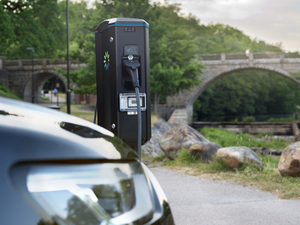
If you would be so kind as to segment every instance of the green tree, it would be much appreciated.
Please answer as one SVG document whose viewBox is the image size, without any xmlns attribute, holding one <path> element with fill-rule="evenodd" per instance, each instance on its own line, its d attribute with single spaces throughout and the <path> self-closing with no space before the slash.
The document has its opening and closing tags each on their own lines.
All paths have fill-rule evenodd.
<svg viewBox="0 0 300 225">
<path fill-rule="evenodd" d="M 200 82 L 200 76 L 204 67 L 196 61 L 195 54 L 232 53 L 243 53 L 248 49 L 252 52 L 281 51 L 281 44 L 270 45 L 261 40 L 251 38 L 239 30 L 224 24 L 212 24 L 205 26 L 200 24 L 200 20 L 193 15 L 182 17 L 180 5 L 166 3 L 162 4 L 156 3 L 150 4 L 148 0 L 94 0 L 92 8 L 88 8 L 87 0 L 69 1 L 70 54 L 70 58 L 87 63 L 87 67 L 80 68 L 77 72 L 71 74 L 72 81 L 79 85 L 78 93 L 96 93 L 96 85 L 94 31 L 95 27 L 103 20 L 116 17 L 142 18 L 150 24 L 150 70 L 151 94 L 156 106 L 160 100 L 184 90 L 189 89 Z M 0 47 L 1 55 L 6 55 L 8 59 L 31 58 L 30 52 L 26 51 L 26 47 L 35 47 L 35 58 L 66 58 L 66 0 L 2 0 L 0 4 Z M 233 81 L 226 80 L 206 92 L 200 102 L 197 103 L 197 107 L 201 107 L 201 116 L 209 114 L 220 118 L 230 114 L 238 114 L 245 115 L 258 113 L 268 113 L 268 106 L 265 101 L 271 101 L 273 95 L 279 97 L 268 88 L 257 81 L 244 75 L 240 78 L 236 73 Z M 292 86 L 279 82 L 280 92 Z M 285 109 L 291 107 L 291 101 L 286 99 L 285 104 L 280 106 Z M 298 98 L 298 94 L 294 92 L 286 96 Z M 223 94 L 218 94 L 216 90 L 223 90 Z M 267 85 L 276 85 L 272 80 Z"/>
<path fill-rule="evenodd" d="M 300 70 L 296 73 L 291 73 L 291 75 L 293 75 L 296 79 L 300 79 Z"/>
<path fill-rule="evenodd" d="M 5 34 L 3 37 L 1 34 L 1 39 L 5 38 L 5 41 L 1 42 L 0 47 L 8 59 L 21 59 L 30 58 L 31 54 L 25 49 L 32 46 L 35 50 L 35 56 L 39 58 L 51 58 L 55 57 L 57 48 L 60 48 L 60 41 L 64 35 L 63 34 L 63 25 L 58 17 L 58 9 L 57 0 L 20 0 L 16 1 L 10 0 L 3 0 L 0 4 L 1 5 L 0 10 L 4 12 L 0 17 L 5 17 L 5 23 L 1 24 L 4 28 L 0 28 Z"/>
<path fill-rule="evenodd" d="M 93 93 L 96 91 L 95 66 L 94 28 L 102 21 L 109 18 L 117 17 L 140 18 L 145 19 L 150 25 L 150 69 L 151 91 L 156 104 L 161 96 L 165 97 L 169 95 L 177 93 L 178 91 L 187 89 L 199 82 L 198 76 L 201 71 L 202 66 L 198 63 L 194 61 L 195 43 L 189 39 L 189 31 L 182 26 L 178 26 L 175 21 L 186 21 L 177 15 L 179 8 L 175 5 L 169 5 L 162 7 L 156 4 L 150 5 L 148 0 L 131 0 L 125 1 L 117 0 L 113 1 L 107 0 L 102 2 L 94 1 L 95 8 L 87 9 L 85 1 L 70 3 L 70 27 L 76 28 L 76 33 L 70 35 L 70 43 L 72 43 L 70 50 L 70 55 L 72 59 L 77 59 L 88 63 L 88 67 L 80 69 L 80 71 L 72 75 L 73 81 L 81 86 L 77 92 L 86 93 Z M 61 18 L 64 18 L 63 14 L 65 5 L 65 1 L 60 2 Z"/>
<path fill-rule="evenodd" d="M 0 45 L 0 49 L 1 55 L 6 55 L 6 46 L 8 46 L 12 44 L 15 38 L 15 36 L 12 23 L 11 22 L 11 17 L 8 13 L 4 11 L 3 6 L 4 5 L 0 4 Z"/>
<path fill-rule="evenodd" d="M 180 9 L 177 5 L 167 5 L 161 7 L 159 10 L 159 16 L 157 22 L 153 24 L 154 30 L 150 32 L 150 43 L 150 51 L 151 67 L 150 71 L 151 87 L 151 94 L 153 95 L 154 103 L 154 112 L 157 113 L 157 107 L 160 97 L 166 97 L 177 93 L 181 91 L 189 89 L 200 82 L 199 76 L 202 72 L 203 66 L 195 60 L 195 50 L 197 47 L 193 39 L 191 39 L 191 32 L 189 28 L 185 26 L 184 19 L 178 16 Z"/>
<path fill-rule="evenodd" d="M 246 70 L 241 72 L 231 74 L 217 81 L 208 88 L 197 100 L 194 105 L 195 109 L 194 118 L 198 120 L 214 121 L 233 120 L 238 117 L 270 115 L 281 115 L 290 114 L 294 112 L 296 108 L 296 104 L 300 102 L 300 88 L 295 84 L 289 80 L 279 75 L 270 72 L 262 71 Z"/>
</svg>

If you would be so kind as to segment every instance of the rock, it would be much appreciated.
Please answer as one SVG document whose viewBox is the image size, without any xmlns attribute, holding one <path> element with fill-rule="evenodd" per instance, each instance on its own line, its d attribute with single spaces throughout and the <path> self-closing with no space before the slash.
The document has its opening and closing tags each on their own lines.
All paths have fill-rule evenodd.
<svg viewBox="0 0 300 225">
<path fill-rule="evenodd" d="M 163 135 L 159 141 L 159 144 L 161 148 L 169 159 L 175 159 L 177 156 L 178 151 L 182 149 L 189 149 L 192 144 L 204 142 L 210 142 L 197 131 L 191 127 L 187 125 L 183 125 L 181 126 L 175 127 Z"/>
<path fill-rule="evenodd" d="M 212 142 L 201 142 L 203 143 L 198 143 L 191 145 L 189 149 L 189 153 L 194 156 L 198 159 L 202 159 L 206 161 L 213 160 L 214 157 L 218 149 L 222 147 L 217 144 Z"/>
<path fill-rule="evenodd" d="M 296 177 L 300 177 L 300 162 L 299 164 L 300 156 L 300 142 L 296 142 L 296 143 L 290 145 L 284 149 L 281 155 L 278 166 L 279 171 L 282 176 L 289 176 Z"/>
<path fill-rule="evenodd" d="M 168 123 L 174 126 L 181 126 L 186 125 L 188 124 L 186 119 L 184 119 L 172 118 L 168 120 Z"/>
<path fill-rule="evenodd" d="M 168 123 L 164 120 L 160 118 L 154 125 L 152 129 L 152 136 L 150 140 L 142 146 L 142 151 L 144 155 L 149 155 L 153 157 L 156 157 L 164 154 L 164 153 L 161 149 L 158 143 L 163 134 L 165 134 L 165 133 L 173 128 L 173 126 Z"/>
<path fill-rule="evenodd" d="M 266 148 L 258 147 L 252 147 L 252 149 L 255 153 L 263 155 L 277 155 L 277 156 L 281 155 L 282 151 L 281 149 Z"/>
<path fill-rule="evenodd" d="M 218 159 L 222 159 L 227 167 L 231 169 L 239 168 L 240 167 L 244 164 L 253 164 L 258 166 L 262 169 L 264 168 L 263 164 L 260 159 L 255 152 L 251 149 L 247 147 L 243 147 L 242 146 L 238 147 L 231 147 L 221 148 L 217 150 L 216 157 Z"/>
<path fill-rule="evenodd" d="M 267 148 L 267 150 L 266 148 L 263 152 L 263 155 L 267 155 L 268 154 L 273 155 L 277 155 L 278 156 L 282 154 L 282 150 L 280 149 Z"/>
</svg>

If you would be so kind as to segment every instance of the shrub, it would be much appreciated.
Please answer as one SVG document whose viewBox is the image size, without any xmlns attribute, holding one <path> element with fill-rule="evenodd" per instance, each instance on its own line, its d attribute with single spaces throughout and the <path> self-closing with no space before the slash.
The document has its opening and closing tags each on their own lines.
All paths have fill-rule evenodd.
<svg viewBox="0 0 300 225">
<path fill-rule="evenodd" d="M 291 117 L 287 117 L 285 118 L 271 118 L 266 121 L 268 122 L 290 122 L 294 119 Z"/>
<path fill-rule="evenodd" d="M 242 122 L 255 122 L 256 121 L 254 117 L 250 116 L 246 117 L 243 117 Z"/>
<path fill-rule="evenodd" d="M 264 137 L 273 136 L 273 134 L 271 133 L 262 132 L 264 133 L 260 133 L 256 135 L 258 138 Z"/>
</svg>

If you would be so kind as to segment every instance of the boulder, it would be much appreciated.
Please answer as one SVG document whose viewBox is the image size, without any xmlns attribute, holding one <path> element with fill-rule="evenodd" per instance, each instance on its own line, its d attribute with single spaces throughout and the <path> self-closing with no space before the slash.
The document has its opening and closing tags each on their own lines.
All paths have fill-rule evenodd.
<svg viewBox="0 0 300 225">
<path fill-rule="evenodd" d="M 202 143 L 197 143 L 190 146 L 189 151 L 190 154 L 196 157 L 196 159 L 201 159 L 207 161 L 213 160 L 214 157 L 218 149 L 222 147 L 217 144 L 212 142 L 200 142 Z"/>
<path fill-rule="evenodd" d="M 158 143 L 160 139 L 165 133 L 173 128 L 173 126 L 168 123 L 163 119 L 160 118 L 154 125 L 152 129 L 152 135 L 151 139 L 142 146 L 142 151 L 143 155 L 149 155 L 153 157 L 156 157 L 164 154 L 164 153 L 161 149 Z"/>
<path fill-rule="evenodd" d="M 217 150 L 216 157 L 218 159 L 222 159 L 226 166 L 231 169 L 239 168 L 240 167 L 244 164 L 252 164 L 256 165 L 262 169 L 264 168 L 263 164 L 260 159 L 255 152 L 251 149 L 247 147 L 243 147 L 242 146 L 238 147 L 231 147 L 221 148 Z"/>
<path fill-rule="evenodd" d="M 252 150 L 256 152 L 257 154 L 266 155 L 281 155 L 282 151 L 281 149 L 266 148 L 258 147 L 252 147 Z"/>
<path fill-rule="evenodd" d="M 162 150 L 163 150 L 167 157 L 171 159 L 175 159 L 177 156 L 178 151 L 182 149 L 189 149 L 192 144 L 204 142 L 210 142 L 197 131 L 191 127 L 187 125 L 181 125 L 183 126 L 179 126 L 175 127 L 169 131 L 164 134 L 159 141 L 159 144 Z"/>
<path fill-rule="evenodd" d="M 296 142 L 296 143 L 290 145 L 283 150 L 279 161 L 278 168 L 281 175 L 284 176 L 300 177 L 300 162 L 299 164 L 300 156 L 300 142 Z"/>
</svg>

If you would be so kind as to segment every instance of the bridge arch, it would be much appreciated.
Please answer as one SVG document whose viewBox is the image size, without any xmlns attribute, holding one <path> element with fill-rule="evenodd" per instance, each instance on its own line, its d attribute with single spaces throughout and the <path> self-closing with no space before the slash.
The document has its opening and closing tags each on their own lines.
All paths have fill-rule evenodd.
<svg viewBox="0 0 300 225">
<path fill-rule="evenodd" d="M 62 75 L 55 70 L 37 70 L 39 71 L 34 71 L 34 90 L 35 102 L 40 102 L 42 101 L 41 96 L 41 92 L 43 87 L 47 80 L 51 79 L 52 77 L 56 77 L 60 79 L 65 87 L 66 90 L 67 88 L 67 79 Z M 27 78 L 25 82 L 23 96 L 24 96 L 24 100 L 28 102 L 31 102 L 32 98 L 32 80 L 31 76 Z"/>
<path fill-rule="evenodd" d="M 279 68 L 266 66 L 256 65 L 252 65 L 254 66 L 237 66 L 233 68 L 229 68 L 225 70 L 218 72 L 211 76 L 207 76 L 204 82 L 200 85 L 194 89 L 193 94 L 192 94 L 186 99 L 185 104 L 188 105 L 193 105 L 194 103 L 203 92 L 211 85 L 218 80 L 222 78 L 235 72 L 237 72 L 245 70 L 262 70 L 275 73 L 284 77 L 290 80 L 294 83 L 300 87 L 300 81 L 291 76 L 288 72 Z"/>
<path fill-rule="evenodd" d="M 34 61 L 30 60 L 21 60 L 10 60 L 6 61 L 5 68 L 9 73 L 9 89 L 14 92 L 18 95 L 24 100 L 30 102 L 32 101 L 32 85 L 31 87 L 32 68 L 34 71 L 34 93 L 37 98 L 35 96 L 35 100 L 37 99 L 41 100 L 40 93 L 46 80 L 56 76 L 61 80 L 67 90 L 67 82 L 65 78 L 54 69 L 56 68 L 60 68 L 65 71 L 67 70 L 68 66 L 66 61 L 62 59 L 34 59 Z M 69 71 L 72 72 L 78 71 L 79 67 L 86 67 L 87 65 L 76 60 L 71 60 L 69 63 Z M 74 102 L 74 92 L 70 92 L 70 98 L 71 102 Z M 76 84 L 70 83 L 70 87 L 76 88 Z M 32 67 L 32 62 L 34 63 L 33 68 Z"/>
</svg>

